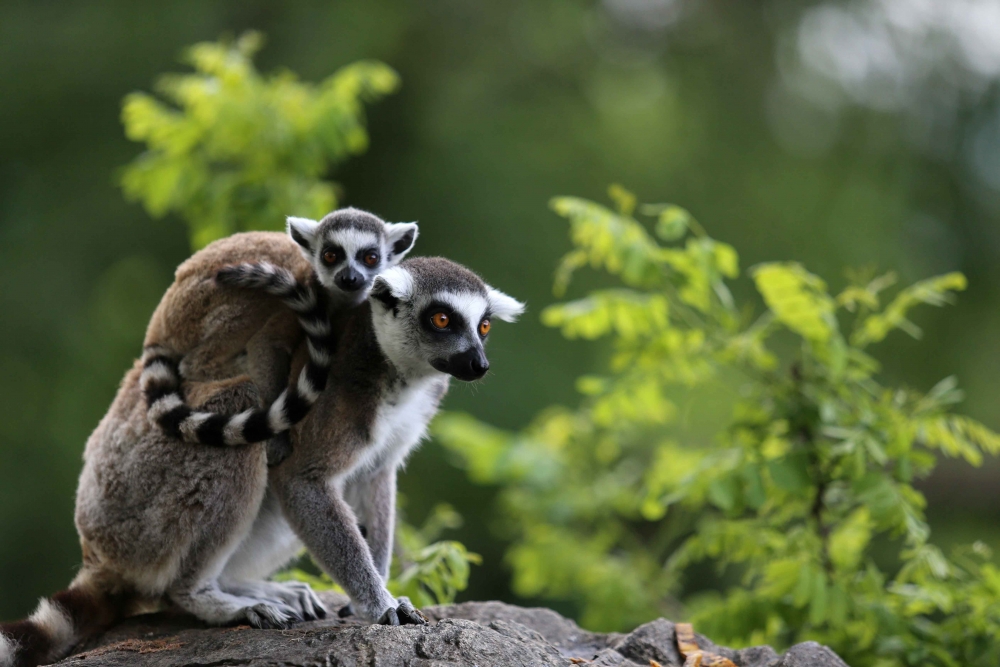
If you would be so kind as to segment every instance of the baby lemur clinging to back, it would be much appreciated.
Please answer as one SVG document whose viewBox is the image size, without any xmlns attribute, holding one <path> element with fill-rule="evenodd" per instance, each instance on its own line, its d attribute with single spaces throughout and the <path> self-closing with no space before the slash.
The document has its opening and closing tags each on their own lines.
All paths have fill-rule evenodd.
<svg viewBox="0 0 1000 667">
<path fill-rule="evenodd" d="M 416 223 L 386 223 L 373 214 L 349 208 L 332 213 L 319 222 L 302 218 L 288 217 L 287 231 L 313 269 L 309 276 L 299 267 L 280 269 L 265 261 L 248 274 L 241 273 L 238 266 L 222 268 L 217 277 L 218 284 L 262 288 L 291 308 L 306 336 L 309 360 L 296 381 L 264 409 L 248 409 L 230 419 L 186 407 L 181 392 L 181 376 L 191 379 L 184 367 L 206 367 L 205 358 L 217 359 L 220 355 L 213 341 L 238 351 L 232 340 L 218 336 L 199 339 L 197 352 L 178 345 L 174 329 L 188 324 L 175 318 L 154 318 L 143 353 L 144 372 L 140 381 L 150 403 L 150 415 L 173 436 L 210 444 L 245 444 L 271 440 L 267 458 L 274 465 L 288 455 L 287 437 L 275 438 L 303 417 L 325 385 L 333 336 L 329 320 L 332 315 L 364 302 L 376 274 L 397 264 L 412 248 L 418 233 Z M 246 344 L 248 372 L 260 388 L 267 387 L 264 398 L 272 398 L 289 364 L 288 351 L 271 344 Z M 275 316 L 286 331 L 291 322 Z M 211 320 L 202 313 L 195 321 Z"/>
<path fill-rule="evenodd" d="M 324 569 L 345 587 L 362 617 L 388 623 L 418 620 L 408 605 L 392 597 L 385 587 L 391 550 L 396 468 L 421 437 L 452 374 L 467 380 L 482 374 L 487 366 L 483 349 L 491 316 L 512 320 L 523 306 L 489 287 L 470 271 L 443 259 L 408 260 L 375 279 L 371 297 L 334 324 L 340 341 L 330 360 L 329 378 L 313 409 L 290 433 L 295 448 L 287 461 L 268 474 L 262 445 L 228 448 L 187 445 L 147 421 L 147 403 L 140 388 L 141 363 L 129 370 L 109 411 L 88 442 L 77 498 L 76 522 L 84 555 L 83 567 L 69 589 L 43 601 L 29 620 L 0 627 L 0 666 L 35 664 L 62 656 L 81 635 L 110 622 L 137 600 L 169 600 L 209 623 L 249 622 L 262 627 L 322 615 L 322 605 L 305 586 L 262 581 L 306 545 Z M 185 263 L 156 311 L 146 342 L 179 353 L 187 403 L 205 411 L 234 414 L 270 401 L 291 374 L 265 360 L 289 354 L 301 337 L 293 312 L 252 290 L 224 288 L 214 282 L 219 269 L 234 263 L 264 260 L 305 283 L 312 269 L 286 237 L 258 232 L 216 242 Z M 299 346 L 296 365 L 302 364 L 307 353 Z M 367 527 L 367 544 L 358 527 L 359 521 Z"/>
</svg>

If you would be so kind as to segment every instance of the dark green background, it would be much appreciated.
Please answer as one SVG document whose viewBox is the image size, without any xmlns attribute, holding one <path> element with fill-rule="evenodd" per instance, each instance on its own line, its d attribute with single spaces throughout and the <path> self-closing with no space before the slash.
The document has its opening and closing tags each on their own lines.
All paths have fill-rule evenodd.
<svg viewBox="0 0 1000 667">
<path fill-rule="evenodd" d="M 367 208 L 392 221 L 420 220 L 419 254 L 442 254 L 475 268 L 491 283 L 530 304 L 522 324 L 498 326 L 490 350 L 494 373 L 479 387 L 454 386 L 446 407 L 468 411 L 502 427 L 522 427 L 544 404 L 576 402 L 572 380 L 604 358 L 600 347 L 567 342 L 538 323 L 539 310 L 550 301 L 552 268 L 568 246 L 565 223 L 546 209 L 551 195 L 570 194 L 602 199 L 609 182 L 620 181 L 646 201 L 672 201 L 689 208 L 713 235 L 739 249 L 744 267 L 773 258 L 799 260 L 840 287 L 843 267 L 873 264 L 911 280 L 950 270 L 963 270 L 972 283 L 956 307 L 917 314 L 927 336 L 920 343 L 897 336 L 876 348 L 889 381 L 924 388 L 955 372 L 969 395 L 963 410 L 1000 428 L 999 198 L 970 168 L 968 148 L 985 122 L 998 115 L 993 81 L 981 97 L 962 99 L 941 145 L 929 148 L 912 139 L 912 115 L 847 104 L 832 125 L 814 128 L 778 90 L 778 63 L 809 3 L 690 1 L 677 22 L 657 28 L 656 12 L 633 24 L 619 2 L 429 0 L 424 2 L 5 2 L 0 5 L 0 619 L 25 615 L 38 597 L 66 586 L 80 558 L 72 521 L 75 482 L 85 439 L 108 407 L 123 371 L 139 352 L 145 324 L 177 264 L 189 255 L 186 229 L 177 219 L 151 220 L 140 207 L 123 202 L 113 174 L 141 150 L 124 139 L 118 117 L 124 94 L 149 87 L 159 73 L 175 69 L 182 46 L 253 28 L 269 36 L 258 62 L 264 71 L 284 66 L 313 81 L 358 58 L 380 58 L 401 72 L 403 89 L 370 111 L 371 150 L 331 175 L 343 186 L 342 203 Z M 434 503 L 447 500 L 466 516 L 466 526 L 454 535 L 486 558 L 465 596 L 510 598 L 491 506 L 492 490 L 470 485 L 436 444 L 430 443 L 415 455 L 402 479 L 410 517 L 418 522 Z M 951 464 L 926 484 L 938 538 L 1000 540 L 1000 468 Z M 809 141 L 833 128 L 837 133 L 818 148 Z M 802 145 L 786 139 L 788 126 L 807 137 Z"/>
</svg>

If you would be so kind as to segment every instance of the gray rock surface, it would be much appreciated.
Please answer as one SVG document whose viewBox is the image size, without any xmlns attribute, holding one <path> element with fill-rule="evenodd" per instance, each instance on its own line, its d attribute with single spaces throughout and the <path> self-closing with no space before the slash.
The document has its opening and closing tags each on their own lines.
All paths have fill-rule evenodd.
<svg viewBox="0 0 1000 667">
<path fill-rule="evenodd" d="M 212 667 L 266 666 L 383 667 L 498 667 L 531 666 L 649 667 L 651 659 L 664 667 L 679 667 L 684 663 L 676 651 L 674 624 L 663 618 L 643 625 L 627 635 L 591 633 L 549 609 L 518 607 L 498 602 L 471 602 L 423 610 L 432 622 L 425 626 L 371 626 L 352 619 L 335 618 L 301 624 L 287 630 L 258 630 L 247 627 L 209 628 L 188 616 L 168 612 L 132 618 L 92 641 L 58 664 L 79 667 L 172 667 L 189 666 Z M 812 641 L 794 646 L 781 657 L 767 646 L 736 651 L 723 648 L 698 635 L 700 648 L 728 657 L 739 667 L 846 667 L 845 663 L 830 650 Z M 332 610 L 345 603 L 336 595 L 323 594 Z"/>
</svg>

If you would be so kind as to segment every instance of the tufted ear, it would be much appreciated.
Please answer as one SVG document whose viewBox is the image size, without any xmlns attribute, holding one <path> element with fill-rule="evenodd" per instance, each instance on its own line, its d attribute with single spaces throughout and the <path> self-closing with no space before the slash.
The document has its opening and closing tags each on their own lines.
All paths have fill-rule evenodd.
<svg viewBox="0 0 1000 667">
<path fill-rule="evenodd" d="M 406 301 L 412 297 L 413 289 L 413 277 L 404 267 L 391 267 L 377 276 L 374 280 L 370 295 L 370 297 L 380 302 L 387 308 L 394 309 L 400 301 Z"/>
<path fill-rule="evenodd" d="M 413 248 L 418 234 L 418 227 L 416 222 L 408 223 L 386 223 L 389 250 L 388 261 L 389 266 L 393 266 L 403 259 L 408 252 Z"/>
<path fill-rule="evenodd" d="M 311 219 L 289 216 L 286 219 L 286 228 L 289 235 L 303 250 L 309 256 L 313 254 L 316 232 L 320 223 Z"/>
<path fill-rule="evenodd" d="M 508 322 L 513 322 L 525 311 L 525 304 L 494 288 L 487 286 L 488 294 L 487 298 L 489 306 L 489 310 L 490 314 Z"/>
</svg>

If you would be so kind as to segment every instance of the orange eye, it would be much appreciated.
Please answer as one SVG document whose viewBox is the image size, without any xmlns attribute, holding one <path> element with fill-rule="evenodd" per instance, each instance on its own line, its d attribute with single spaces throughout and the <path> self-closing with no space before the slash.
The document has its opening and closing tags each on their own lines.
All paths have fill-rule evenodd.
<svg viewBox="0 0 1000 667">
<path fill-rule="evenodd" d="M 489 332 L 491 327 L 491 323 L 489 319 L 485 319 L 480 322 L 479 327 L 479 332 L 481 336 L 486 336 Z"/>
<path fill-rule="evenodd" d="M 446 313 L 442 312 L 438 312 L 431 316 L 432 323 L 435 327 L 439 329 L 443 329 L 447 328 L 450 322 L 450 317 Z"/>
<path fill-rule="evenodd" d="M 367 266 L 372 267 L 378 264 L 379 260 L 379 255 L 375 252 L 372 251 L 365 254 L 363 261 Z"/>
<path fill-rule="evenodd" d="M 333 264 L 336 262 L 337 256 L 336 252 L 332 250 L 326 250 L 322 256 L 323 261 L 327 264 Z"/>
</svg>

